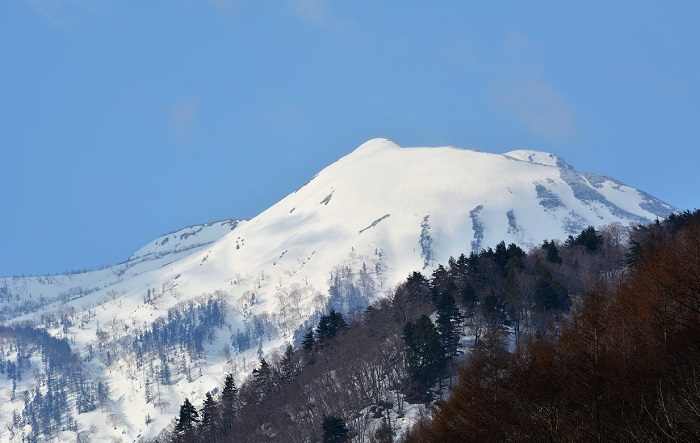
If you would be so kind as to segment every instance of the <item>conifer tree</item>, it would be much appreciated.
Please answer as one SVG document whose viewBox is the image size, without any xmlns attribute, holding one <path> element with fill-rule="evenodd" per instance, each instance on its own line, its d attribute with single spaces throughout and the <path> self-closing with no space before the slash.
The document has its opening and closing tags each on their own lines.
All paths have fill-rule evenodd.
<svg viewBox="0 0 700 443">
<path fill-rule="evenodd" d="M 414 271 L 408 278 L 405 286 L 408 291 L 410 295 L 416 299 L 425 299 L 429 296 L 430 290 L 430 286 L 428 280 L 419 272 Z"/>
<path fill-rule="evenodd" d="M 549 241 L 545 239 L 541 247 L 546 253 L 546 260 L 553 263 L 562 263 L 562 260 L 558 253 L 558 249 L 554 241 L 554 240 Z"/>
<path fill-rule="evenodd" d="M 285 350 L 285 352 L 280 363 L 280 377 L 283 382 L 289 382 L 295 377 L 297 373 L 297 369 L 295 363 L 296 358 L 295 357 L 294 348 L 290 343 Z"/>
<path fill-rule="evenodd" d="M 212 396 L 210 392 L 205 393 L 205 398 L 201 412 L 201 421 L 203 426 L 209 426 L 213 421 L 217 405 L 217 403 Z"/>
<path fill-rule="evenodd" d="M 177 434 L 181 435 L 193 429 L 195 424 L 199 421 L 199 414 L 197 410 L 190 402 L 187 397 L 181 406 L 177 423 L 175 430 Z"/>
<path fill-rule="evenodd" d="M 317 338 L 318 342 L 322 342 L 336 335 L 337 332 L 342 328 L 348 326 L 341 314 L 332 309 L 328 315 L 321 317 L 317 330 Z"/>
<path fill-rule="evenodd" d="M 323 443 L 343 443 L 348 441 L 349 437 L 349 430 L 344 420 L 341 418 L 333 416 L 325 416 L 322 423 L 323 437 Z"/>
<path fill-rule="evenodd" d="M 439 296 L 437 308 L 437 314 L 436 323 L 437 329 L 440 334 L 440 339 L 447 355 L 454 355 L 459 345 L 460 333 L 460 328 L 462 320 L 462 316 L 455 303 L 454 298 L 451 293 L 444 293 Z"/>
<path fill-rule="evenodd" d="M 433 272 L 431 281 L 432 291 L 432 298 L 434 303 L 437 304 L 441 294 L 446 293 L 452 294 L 455 290 L 454 279 L 442 265 L 439 265 L 437 269 Z"/>
<path fill-rule="evenodd" d="M 542 264 L 538 264 L 537 269 L 537 278 L 535 283 L 534 304 L 536 309 L 542 311 L 548 311 L 556 308 L 560 308 L 565 306 L 567 299 L 566 292 L 558 282 L 554 280 L 549 272 Z"/>
<path fill-rule="evenodd" d="M 263 357 L 260 361 L 260 367 L 252 371 L 254 385 L 257 397 L 257 401 L 259 401 L 272 391 L 274 384 L 273 370 Z"/>
<path fill-rule="evenodd" d="M 224 415 L 232 412 L 236 412 L 235 409 L 236 402 L 238 395 L 238 390 L 235 384 L 232 374 L 227 374 L 225 378 L 224 387 L 221 396 L 221 400 L 223 407 Z"/>
<path fill-rule="evenodd" d="M 600 246 L 602 246 L 604 239 L 602 235 L 598 234 L 593 226 L 588 226 L 575 238 L 570 234 L 565 244 L 567 247 L 576 246 L 584 246 L 587 252 L 596 252 Z"/>
<path fill-rule="evenodd" d="M 493 257 L 495 263 L 502 269 L 504 268 L 509 259 L 509 255 L 504 241 L 497 244 Z"/>
<path fill-rule="evenodd" d="M 406 347 L 406 355 L 405 359 L 407 368 L 409 373 L 414 380 L 425 386 L 433 383 L 439 375 L 444 367 L 445 361 L 445 349 L 440 340 L 440 336 L 433 323 L 427 315 L 423 315 L 413 323 L 409 322 L 404 326 L 403 337 Z"/>
<path fill-rule="evenodd" d="M 314 350 L 314 348 L 316 341 L 314 332 L 313 328 L 309 328 L 308 332 L 305 334 L 303 338 L 301 343 L 302 343 L 303 348 L 310 352 Z"/>
</svg>

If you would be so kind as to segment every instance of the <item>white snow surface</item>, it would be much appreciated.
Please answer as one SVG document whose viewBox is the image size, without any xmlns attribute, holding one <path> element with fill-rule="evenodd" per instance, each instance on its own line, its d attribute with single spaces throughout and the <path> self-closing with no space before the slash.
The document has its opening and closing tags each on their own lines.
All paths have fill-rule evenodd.
<svg viewBox="0 0 700 443">
<path fill-rule="evenodd" d="M 159 387 L 168 404 L 157 408 L 143 397 L 143 371 L 135 370 L 128 355 L 113 354 L 114 363 L 107 368 L 102 354 L 84 365 L 92 376 L 107 381 L 112 389 L 107 408 L 74 416 L 82 430 L 94 425 L 93 441 L 110 441 L 113 437 L 129 441 L 156 436 L 177 413 L 186 396 L 199 408 L 205 393 L 222 384 L 225 372 L 234 372 L 240 381 L 257 363 L 257 344 L 248 350 L 227 357 L 224 350 L 237 330 L 245 330 L 254 316 L 266 318 L 276 329 L 261 340 L 263 354 L 270 355 L 291 342 L 294 331 L 312 315 L 325 311 L 331 271 L 342 265 L 357 273 L 364 263 L 376 284 L 374 298 L 383 296 L 387 290 L 416 270 L 429 275 L 437 264 L 446 263 L 449 257 L 494 246 L 502 240 L 529 249 L 541 244 L 544 239 L 564 239 L 590 225 L 645 223 L 665 217 L 676 209 L 635 189 L 608 178 L 595 185 L 553 154 L 520 150 L 501 155 L 447 147 L 427 148 L 403 148 L 388 139 L 372 139 L 320 172 L 310 182 L 251 220 L 217 222 L 188 228 L 160 237 L 134 253 L 126 263 L 102 270 L 78 274 L 35 277 L 8 277 L 0 280 L 0 307 L 5 325 L 27 321 L 39 324 L 40 315 L 53 312 L 73 312 L 76 325 L 65 330 L 49 329 L 50 334 L 68 338 L 73 349 L 85 357 L 88 347 L 98 348 L 97 325 L 110 332 L 108 345 L 147 329 L 153 321 L 166 315 L 169 308 L 212 294 L 226 301 L 226 322 L 193 365 L 196 369 L 190 380 L 174 373 L 172 385 Z M 1 421 L 23 406 L 20 401 L 0 403 Z M 4 425 L 0 429 L 0 441 L 19 441 Z M 42 296 L 45 302 L 22 312 L 18 306 L 26 300 L 37 302 Z M 117 429 L 105 423 L 110 413 L 121 417 Z M 145 301 L 148 290 L 158 291 L 158 300 Z M 28 389 L 36 382 L 29 376 L 18 389 Z M 1 378 L 0 391 L 9 391 L 11 381 Z M 155 420 L 148 426 L 143 421 L 147 413 Z M 75 438 L 66 430 L 59 440 Z"/>
</svg>

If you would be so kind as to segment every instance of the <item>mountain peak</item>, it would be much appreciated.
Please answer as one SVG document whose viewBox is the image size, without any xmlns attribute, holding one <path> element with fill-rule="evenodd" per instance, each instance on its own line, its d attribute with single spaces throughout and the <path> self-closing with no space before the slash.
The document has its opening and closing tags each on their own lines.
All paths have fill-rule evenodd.
<svg viewBox="0 0 700 443">
<path fill-rule="evenodd" d="M 504 154 L 504 156 L 517 160 L 548 166 L 569 169 L 574 169 L 560 157 L 551 153 L 532 150 L 515 150 Z"/>
<path fill-rule="evenodd" d="M 394 149 L 401 149 L 401 146 L 400 146 L 391 140 L 386 138 L 375 138 L 367 141 L 354 150 L 352 154 L 367 154 L 371 155 L 382 151 Z"/>
<path fill-rule="evenodd" d="M 32 277 L 0 278 L 0 321 L 30 323 L 60 337 L 71 337 L 71 351 L 89 357 L 82 360 L 90 383 L 109 382 L 110 389 L 108 407 L 86 414 L 74 414 L 77 425 L 83 428 L 115 416 L 123 420 L 123 439 L 155 438 L 187 396 L 200 403 L 228 371 L 240 379 L 254 368 L 260 356 L 284 350 L 287 343 L 297 340 L 330 309 L 343 313 L 364 308 L 414 271 L 430 273 L 435 266 L 463 253 L 476 252 L 504 241 L 528 249 L 538 247 L 544 239 L 564 239 L 589 226 L 600 227 L 611 224 L 651 223 L 676 209 L 643 192 L 609 178 L 576 171 L 555 154 L 519 149 L 502 155 L 449 147 L 402 147 L 385 138 L 371 139 L 321 171 L 309 183 L 249 221 L 227 220 L 190 227 L 159 237 L 140 249 L 128 261 L 109 268 L 79 274 Z M 17 381 L 16 392 L 35 392 L 43 366 L 37 357 L 25 377 Z M 168 368 L 170 381 L 159 384 L 165 403 L 153 397 L 154 367 Z M 0 416 L 24 415 L 22 401 L 0 403 Z M 186 346 L 177 336 L 159 332 L 204 330 L 208 339 L 190 333 Z M 114 426 L 103 426 L 96 440 L 117 437 Z M 12 380 L 0 377 L 0 392 L 12 392 Z M 0 441 L 9 441 L 9 429 L 0 428 Z M 143 414 L 156 419 L 144 427 Z M 178 354 L 178 365 L 164 356 Z M 134 365 L 138 358 L 148 359 L 148 363 Z"/>
</svg>

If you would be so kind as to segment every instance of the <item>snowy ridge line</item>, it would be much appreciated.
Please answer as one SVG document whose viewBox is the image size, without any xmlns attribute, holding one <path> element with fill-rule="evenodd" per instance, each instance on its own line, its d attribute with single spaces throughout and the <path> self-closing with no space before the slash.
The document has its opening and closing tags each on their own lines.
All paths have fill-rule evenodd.
<svg viewBox="0 0 700 443">
<path fill-rule="evenodd" d="M 287 344 L 299 341 L 311 324 L 332 308 L 342 312 L 365 308 L 415 271 L 433 272 L 431 267 L 469 250 L 476 250 L 505 241 L 529 251 L 546 239 L 564 240 L 582 227 L 617 224 L 623 227 L 668 216 L 675 208 L 632 187 L 605 180 L 588 179 L 553 154 L 530 151 L 515 151 L 502 155 L 448 147 L 404 149 L 387 139 L 374 139 L 317 173 L 312 180 L 249 221 L 227 220 L 184 228 L 157 238 L 136 251 L 130 259 L 112 267 L 80 274 L 0 279 L 0 310 L 5 324 L 28 323 L 70 343 L 71 351 L 81 356 L 86 372 L 111 386 L 105 407 L 72 414 L 80 430 L 98 429 L 90 436 L 96 440 L 154 438 L 170 421 L 186 397 L 196 405 L 230 373 L 239 381 L 263 358 L 284 350 Z M 149 356 L 138 356 L 146 332 L 150 343 L 167 342 L 170 351 L 162 356 L 152 347 Z M 39 380 L 28 370 L 19 390 L 41 388 L 41 363 L 34 356 Z M 9 417 L 22 405 L 10 402 L 0 404 L 0 416 Z M 571 182 L 597 193 L 594 199 L 572 187 Z M 11 381 L 0 376 L 0 392 L 12 390 Z M 58 440 L 76 439 L 74 431 L 60 431 Z M 213 294 L 225 303 L 202 301 L 202 294 Z M 0 441 L 17 441 L 2 427 Z M 136 359 L 143 357 L 147 369 L 136 369 Z M 175 331 L 185 331 L 182 342 Z"/>
</svg>

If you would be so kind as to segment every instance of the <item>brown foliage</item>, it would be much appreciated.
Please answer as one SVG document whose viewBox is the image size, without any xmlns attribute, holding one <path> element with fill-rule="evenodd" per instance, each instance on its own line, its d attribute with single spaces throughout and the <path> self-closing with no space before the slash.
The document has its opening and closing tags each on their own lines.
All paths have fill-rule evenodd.
<svg viewBox="0 0 700 443">
<path fill-rule="evenodd" d="M 670 234 L 655 232 L 656 236 L 621 282 L 602 275 L 574 305 L 566 322 L 552 334 L 524 337 L 505 365 L 499 364 L 487 347 L 475 352 L 464 369 L 450 399 L 434 411 L 433 421 L 424 421 L 415 427 L 406 439 L 410 442 L 465 442 L 516 441 L 521 442 L 700 441 L 700 224 L 694 223 Z"/>
</svg>

